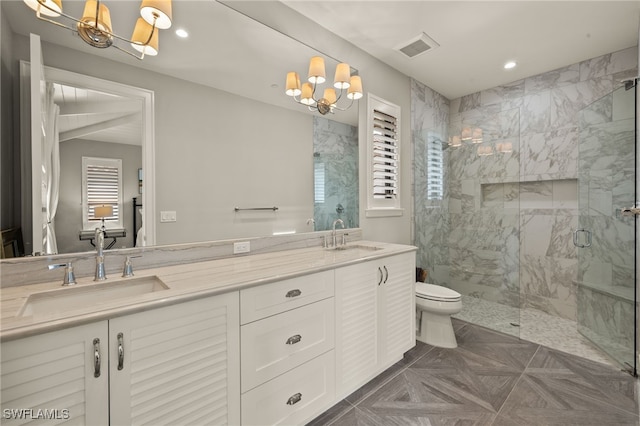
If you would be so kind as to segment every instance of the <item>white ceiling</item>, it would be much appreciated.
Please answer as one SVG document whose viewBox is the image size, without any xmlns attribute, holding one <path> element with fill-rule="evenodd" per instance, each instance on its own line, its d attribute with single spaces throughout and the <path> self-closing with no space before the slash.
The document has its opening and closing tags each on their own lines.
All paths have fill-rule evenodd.
<svg viewBox="0 0 640 426">
<path fill-rule="evenodd" d="M 640 16 L 640 1 L 416 1 L 357 1 L 323 0 L 295 1 L 283 0 L 283 4 L 302 14 L 398 70 L 420 81 L 450 99 L 493 87 L 625 48 L 637 45 Z M 139 61 L 113 49 L 96 49 L 87 45 L 70 31 L 39 21 L 22 0 L 2 0 L 0 5 L 13 31 L 20 34 L 37 33 L 45 41 L 216 88 L 278 106 L 303 111 L 302 107 L 292 102 L 283 92 L 284 77 L 288 71 L 306 72 L 308 57 L 318 54 L 314 50 L 213 0 L 188 1 L 173 0 L 174 26 L 160 33 L 160 55 Z M 110 6 L 114 31 L 128 37 L 138 14 L 139 0 L 112 0 L 104 2 Z M 412 39 L 423 31 L 441 46 L 412 59 L 405 58 L 394 48 Z M 83 0 L 64 0 L 64 11 L 76 17 L 82 13 Z M 357 123 L 356 111 L 352 108 L 348 113 L 335 114 L 331 119 Z M 176 37 L 173 30 L 184 27 L 192 34 L 186 40 Z M 501 66 L 508 60 L 516 60 L 519 66 L 507 72 Z M 243 9 L 250 16 L 251 4 L 241 0 Z M 327 70 L 330 74 L 335 65 L 327 63 Z"/>
<path fill-rule="evenodd" d="M 102 142 L 136 145 L 142 145 L 142 105 L 139 101 L 86 89 L 66 86 L 56 83 L 54 87 L 54 103 L 58 105 L 60 109 L 58 127 L 60 142 L 76 139 L 84 139 Z"/>
<path fill-rule="evenodd" d="M 394 68 L 416 79 L 450 99 L 473 93 L 639 44 L 640 1 L 374 1 L 300 1 L 282 0 L 285 4 Z M 409 60 L 394 48 L 413 39 L 423 32 L 441 45 Z M 515 69 L 504 71 L 503 66 L 507 60 L 515 60 L 518 64 Z"/>
</svg>

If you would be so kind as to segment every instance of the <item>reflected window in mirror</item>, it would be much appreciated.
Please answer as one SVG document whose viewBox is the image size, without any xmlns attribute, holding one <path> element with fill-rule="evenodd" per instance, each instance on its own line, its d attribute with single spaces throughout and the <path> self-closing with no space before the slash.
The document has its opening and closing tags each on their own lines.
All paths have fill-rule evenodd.
<svg viewBox="0 0 640 426">
<path fill-rule="evenodd" d="M 444 180 L 444 142 L 436 135 L 432 133 L 429 133 L 426 147 L 427 171 L 427 200 L 434 201 L 439 201 L 443 200 Z"/>
<path fill-rule="evenodd" d="M 325 165 L 320 158 L 319 153 L 314 153 L 314 158 L 319 160 L 314 161 L 314 202 L 320 204 L 325 202 Z"/>
<path fill-rule="evenodd" d="M 102 225 L 103 217 L 105 226 L 109 228 L 123 228 L 122 211 L 123 198 L 122 193 L 122 159 L 87 157 L 82 157 L 83 185 L 83 230 L 91 230 Z M 107 206 L 111 208 L 107 217 L 99 213 L 102 206 Z"/>
</svg>

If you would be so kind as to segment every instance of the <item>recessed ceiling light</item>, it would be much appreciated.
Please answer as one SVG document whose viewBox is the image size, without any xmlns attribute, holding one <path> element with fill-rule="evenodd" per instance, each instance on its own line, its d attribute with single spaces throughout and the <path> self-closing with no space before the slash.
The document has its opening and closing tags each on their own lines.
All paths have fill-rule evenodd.
<svg viewBox="0 0 640 426">
<path fill-rule="evenodd" d="M 187 31 L 183 29 L 177 29 L 175 33 L 176 33 L 177 36 L 183 38 L 187 38 L 189 35 Z"/>
<path fill-rule="evenodd" d="M 504 69 L 511 69 L 515 68 L 517 64 L 516 63 L 515 61 L 509 61 L 504 64 Z"/>
</svg>

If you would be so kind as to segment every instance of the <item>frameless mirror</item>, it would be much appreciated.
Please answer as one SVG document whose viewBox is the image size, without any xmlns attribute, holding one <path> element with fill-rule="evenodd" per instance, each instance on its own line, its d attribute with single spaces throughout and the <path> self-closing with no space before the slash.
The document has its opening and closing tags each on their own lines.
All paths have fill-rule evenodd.
<svg viewBox="0 0 640 426">
<path fill-rule="evenodd" d="M 156 244 L 183 243 L 327 229 L 335 219 L 341 218 L 347 227 L 357 226 L 357 102 L 349 111 L 321 116 L 312 114 L 284 94 L 284 79 L 288 71 L 296 71 L 304 77 L 311 56 L 318 52 L 217 2 L 174 1 L 174 27 L 186 29 L 191 35 L 186 40 L 175 37 L 172 30 L 161 33 L 159 56 L 138 61 L 112 49 L 94 49 L 70 32 L 39 21 L 22 1 L 3 1 L 0 7 L 13 32 L 13 56 L 18 59 L 27 58 L 25 38 L 32 32 L 42 36 L 45 64 L 154 91 L 155 99 L 154 113 L 156 185 L 155 198 Z M 110 6 L 114 28 L 133 28 L 139 1 L 119 1 Z M 69 251 L 85 251 L 93 249 L 88 241 L 81 242 L 78 237 L 81 225 L 76 214 L 64 213 L 59 222 L 79 223 L 69 239 Z M 127 238 L 118 239 L 113 248 L 133 245 L 133 217 L 126 218 Z M 64 2 L 65 11 L 75 16 L 82 12 L 83 2 L 68 0 Z M 337 62 L 323 54 L 327 63 L 327 74 L 330 81 Z M 132 195 L 129 190 L 124 212 L 133 212 Z M 324 188 L 319 186 L 320 170 L 324 170 Z M 277 210 L 250 210 L 277 206 Z"/>
</svg>

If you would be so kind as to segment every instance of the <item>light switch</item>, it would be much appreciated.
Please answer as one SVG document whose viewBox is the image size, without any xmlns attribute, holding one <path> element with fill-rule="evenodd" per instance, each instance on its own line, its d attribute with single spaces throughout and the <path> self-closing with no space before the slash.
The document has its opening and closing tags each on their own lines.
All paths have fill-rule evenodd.
<svg viewBox="0 0 640 426">
<path fill-rule="evenodd" d="M 176 211 L 161 211 L 160 216 L 160 222 L 176 222 L 177 220 Z"/>
</svg>

